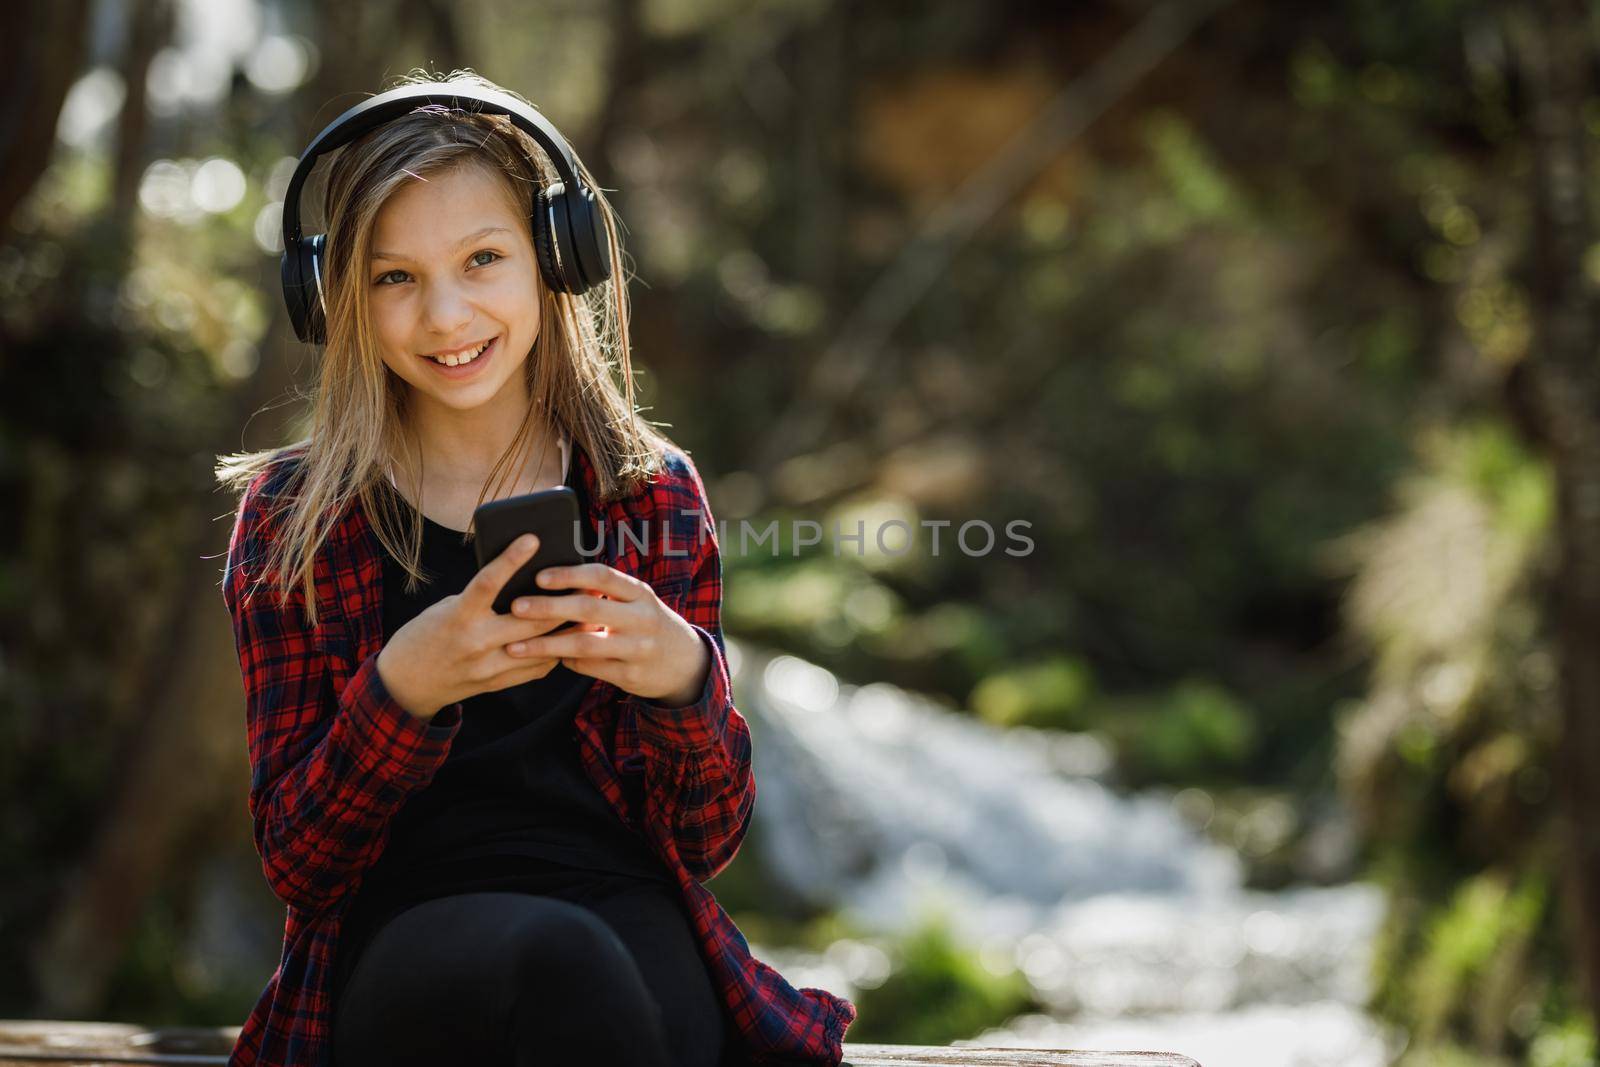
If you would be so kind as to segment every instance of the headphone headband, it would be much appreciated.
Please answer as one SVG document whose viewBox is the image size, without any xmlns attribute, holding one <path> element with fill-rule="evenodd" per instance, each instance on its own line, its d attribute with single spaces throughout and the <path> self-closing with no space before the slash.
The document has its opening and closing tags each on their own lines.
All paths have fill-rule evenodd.
<svg viewBox="0 0 1600 1067">
<path fill-rule="evenodd" d="M 531 223 L 541 273 L 554 291 L 579 294 L 610 277 L 610 242 L 592 192 L 580 180 L 577 161 L 567 141 L 539 111 L 505 92 L 454 83 L 422 83 L 387 90 L 351 108 L 327 125 L 302 153 L 285 193 L 282 218 L 283 246 L 282 277 L 285 299 L 296 332 L 302 341 L 324 343 L 323 261 L 327 235 L 304 236 L 300 214 L 300 192 L 319 158 L 354 141 L 379 126 L 429 104 L 442 104 L 453 110 L 504 116 L 543 147 L 560 179 L 537 191 Z"/>
<path fill-rule="evenodd" d="M 543 115 L 507 93 L 473 87 L 441 88 L 437 85 L 419 84 L 389 90 L 350 108 L 324 128 L 302 154 L 285 193 L 283 219 L 284 247 L 302 237 L 299 195 L 317 160 L 385 123 L 428 104 L 445 104 L 453 110 L 503 115 L 535 139 L 546 152 L 567 189 L 579 187 L 576 161 L 566 140 Z"/>
</svg>

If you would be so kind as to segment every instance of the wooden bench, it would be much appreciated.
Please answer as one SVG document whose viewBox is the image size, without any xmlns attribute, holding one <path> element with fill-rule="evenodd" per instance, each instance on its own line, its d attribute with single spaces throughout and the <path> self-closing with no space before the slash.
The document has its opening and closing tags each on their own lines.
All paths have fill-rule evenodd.
<svg viewBox="0 0 1600 1067">
<path fill-rule="evenodd" d="M 0 1065 L 46 1063 L 92 1067 L 102 1064 L 225 1065 L 240 1028 L 236 1027 L 202 1028 L 193 1027 L 145 1028 L 135 1024 L 38 1020 L 0 1020 Z M 1194 1060 L 1180 1055 L 1151 1052 L 1113 1052 L 862 1044 L 845 1043 L 844 1049 L 846 1067 L 917 1067 L 921 1065 L 942 1065 L 999 1067 L 1200 1067 Z"/>
</svg>

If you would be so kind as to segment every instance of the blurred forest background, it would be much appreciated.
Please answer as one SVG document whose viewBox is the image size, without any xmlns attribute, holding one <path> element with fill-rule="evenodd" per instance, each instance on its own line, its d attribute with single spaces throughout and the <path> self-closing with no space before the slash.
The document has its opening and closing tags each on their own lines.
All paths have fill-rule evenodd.
<svg viewBox="0 0 1600 1067">
<path fill-rule="evenodd" d="M 1598 10 L 1576 0 L 1495 4 L 1448 0 L 975 3 L 970 0 L 623 0 L 519 4 L 498 0 L 59 0 L 0 12 L 12 49 L 0 158 L 0 757 L 0 1015 L 238 1025 L 275 964 L 283 919 L 252 854 L 239 670 L 217 583 L 234 505 L 212 482 L 216 454 L 288 440 L 317 356 L 292 338 L 277 283 L 279 202 L 298 151 L 330 119 L 404 70 L 472 68 L 528 97 L 567 133 L 622 212 L 636 269 L 633 338 L 648 413 L 697 458 L 719 519 L 1028 519 L 1032 554 L 802 552 L 726 554 L 726 633 L 818 664 L 848 683 L 888 682 L 1002 729 L 1093 735 L 1107 746 L 1118 791 L 1165 790 L 1198 831 L 1241 855 L 1253 890 L 1369 880 L 1386 894 L 1363 1008 L 1389 1030 L 1388 1055 L 1408 1064 L 1592 1063 L 1600 935 L 1600 637 L 1600 375 L 1596 375 Z M 952 1042 L 1039 1008 L 1039 1002 L 932 931 L 895 948 L 893 970 L 850 990 L 862 1013 L 848 1040 Z M 712 888 L 762 945 L 821 948 L 850 932 L 835 916 L 782 905 L 750 844 Z M 204 934 L 222 893 L 250 935 Z"/>
</svg>

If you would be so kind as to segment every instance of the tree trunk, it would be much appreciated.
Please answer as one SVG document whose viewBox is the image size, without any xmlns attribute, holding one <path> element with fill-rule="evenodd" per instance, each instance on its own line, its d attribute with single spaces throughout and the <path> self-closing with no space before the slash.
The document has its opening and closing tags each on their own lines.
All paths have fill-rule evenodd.
<svg viewBox="0 0 1600 1067">
<path fill-rule="evenodd" d="M 1512 4 L 1505 14 L 1526 87 L 1532 136 L 1535 223 L 1530 293 L 1534 314 L 1534 342 L 1528 358 L 1533 408 L 1553 464 L 1558 494 L 1557 644 L 1562 662 L 1563 737 L 1556 769 L 1566 861 L 1564 889 L 1583 994 L 1593 1016 L 1600 1019 L 1600 820 L 1600 776 L 1593 770 L 1600 762 L 1600 521 L 1600 382 L 1596 366 L 1596 309 L 1582 260 L 1596 233 L 1586 197 L 1590 171 L 1582 109 L 1594 90 L 1591 73 L 1595 58 L 1584 0 L 1545 0 L 1530 10 Z"/>
<path fill-rule="evenodd" d="M 119 236 L 124 247 L 131 248 L 131 235 L 137 208 L 137 196 L 147 157 L 148 127 L 147 87 L 150 65 L 157 51 L 171 39 L 174 12 L 170 0 L 139 0 L 129 15 L 129 35 L 121 70 L 127 91 L 117 123 L 117 135 L 112 180 L 112 201 L 109 216 L 111 231 Z"/>
<path fill-rule="evenodd" d="M 13 44 L 11 61 L 5 67 L 6 108 L 0 114 L 0 235 L 10 230 L 13 213 L 43 173 L 51 158 L 58 118 L 67 93 L 80 68 L 86 45 L 88 0 L 61 0 L 50 3 L 16 3 L 0 5 L 0 26 Z"/>
</svg>

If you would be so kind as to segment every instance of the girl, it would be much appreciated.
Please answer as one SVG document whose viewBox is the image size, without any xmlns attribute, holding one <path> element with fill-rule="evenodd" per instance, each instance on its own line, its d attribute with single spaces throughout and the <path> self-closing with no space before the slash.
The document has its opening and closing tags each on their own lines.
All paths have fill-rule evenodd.
<svg viewBox="0 0 1600 1067">
<path fill-rule="evenodd" d="M 244 676 L 255 840 L 269 885 L 288 907 L 282 961 L 241 1031 L 230 1065 L 629 1063 L 695 1065 L 798 1062 L 838 1064 L 854 1005 L 822 989 L 796 989 L 760 960 L 703 883 L 734 859 L 756 799 L 748 727 L 732 701 L 720 622 L 721 562 L 701 479 L 691 460 L 635 412 L 617 219 L 597 190 L 593 196 L 610 241 L 610 280 L 576 296 L 552 284 L 552 254 L 535 216 L 554 171 L 534 139 L 503 115 L 432 104 L 407 110 L 337 150 L 325 186 L 326 262 L 317 266 L 327 336 L 306 439 L 281 449 L 220 458 L 218 478 L 241 493 L 223 585 Z M 521 597 L 508 616 L 493 611 L 494 596 L 535 550 L 529 534 L 479 571 L 470 538 L 477 504 L 563 484 L 577 492 L 595 561 L 541 571 L 539 585 L 579 595 Z M 471 74 L 401 80 L 461 95 L 506 91 Z"/>
</svg>

